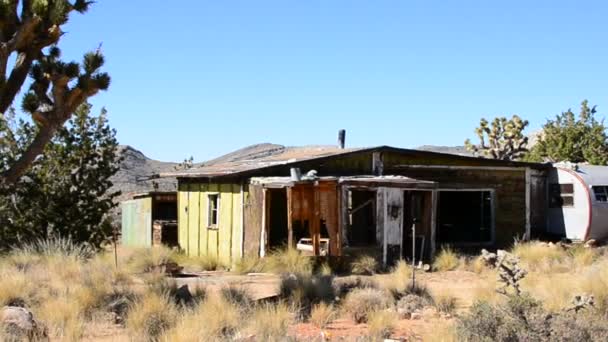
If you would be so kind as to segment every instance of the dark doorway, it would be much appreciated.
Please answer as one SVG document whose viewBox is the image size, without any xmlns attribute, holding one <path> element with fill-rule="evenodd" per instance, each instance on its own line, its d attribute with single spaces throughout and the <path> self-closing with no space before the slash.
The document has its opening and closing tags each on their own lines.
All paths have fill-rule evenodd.
<svg viewBox="0 0 608 342">
<path fill-rule="evenodd" d="M 350 217 L 350 226 L 348 230 L 347 235 L 349 246 L 356 247 L 373 246 L 377 245 L 376 236 L 376 192 L 368 190 L 351 190 L 350 193 L 349 209 Z"/>
<path fill-rule="evenodd" d="M 439 194 L 437 230 L 437 239 L 439 243 L 457 244 L 460 243 L 487 243 L 492 241 L 492 227 L 493 223 L 492 210 L 492 193 L 489 191 L 441 191 Z"/>
<path fill-rule="evenodd" d="M 402 257 L 411 261 L 413 256 L 415 261 L 426 259 L 429 254 L 431 224 L 432 206 L 432 193 L 429 191 L 404 191 L 404 209 L 403 228 Z M 412 241 L 414 223 L 416 224 L 415 255 L 413 255 L 413 239 Z"/>
<path fill-rule="evenodd" d="M 285 189 L 273 189 L 268 191 L 267 195 L 270 197 L 269 219 L 268 223 L 269 230 L 268 243 L 270 248 L 283 247 L 287 245 L 288 241 L 288 220 L 287 197 L 287 193 Z"/>
</svg>

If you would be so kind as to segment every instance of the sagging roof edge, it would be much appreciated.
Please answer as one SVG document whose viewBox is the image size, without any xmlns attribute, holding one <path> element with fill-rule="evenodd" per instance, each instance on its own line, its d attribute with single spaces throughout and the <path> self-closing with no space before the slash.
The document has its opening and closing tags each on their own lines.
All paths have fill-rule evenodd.
<svg viewBox="0 0 608 342">
<path fill-rule="evenodd" d="M 549 169 L 553 166 L 549 163 L 537 163 L 514 161 L 499 160 L 480 157 L 466 156 L 438 152 L 399 148 L 383 145 L 375 147 L 359 149 L 342 153 L 304 159 L 288 162 L 281 164 L 264 166 L 257 168 L 229 173 L 207 174 L 199 174 L 191 172 L 176 172 L 162 173 L 155 175 L 157 178 L 174 177 L 181 179 L 194 179 L 201 180 L 224 179 L 233 179 L 246 178 L 261 171 L 266 171 L 287 166 L 295 166 L 301 163 L 313 161 L 318 161 L 320 162 L 334 158 L 342 158 L 362 153 L 379 152 L 391 152 L 411 154 L 416 154 L 421 156 L 438 157 L 444 157 L 462 161 L 482 161 L 488 163 L 488 166 L 516 167 L 540 169 Z"/>
</svg>

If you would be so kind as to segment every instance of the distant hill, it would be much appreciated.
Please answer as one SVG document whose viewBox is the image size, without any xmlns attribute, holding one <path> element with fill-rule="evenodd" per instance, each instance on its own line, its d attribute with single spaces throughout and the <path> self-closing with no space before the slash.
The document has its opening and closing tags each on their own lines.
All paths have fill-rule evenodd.
<svg viewBox="0 0 608 342">
<path fill-rule="evenodd" d="M 151 180 L 145 180 L 146 177 L 162 172 L 171 171 L 178 164 L 171 162 L 164 162 L 151 159 L 146 156 L 140 151 L 128 145 L 119 145 L 119 154 L 124 158 L 120 166 L 120 170 L 111 179 L 114 184 L 113 190 L 120 190 L 122 193 L 120 200 L 126 199 L 137 193 L 145 192 L 154 190 L 163 191 L 175 191 L 177 183 L 175 178 L 167 178 Z"/>
</svg>

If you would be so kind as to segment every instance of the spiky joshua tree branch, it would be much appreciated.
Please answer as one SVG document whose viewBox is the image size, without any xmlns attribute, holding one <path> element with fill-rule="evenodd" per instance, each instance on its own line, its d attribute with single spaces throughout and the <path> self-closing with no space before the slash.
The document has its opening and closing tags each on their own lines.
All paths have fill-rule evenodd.
<svg viewBox="0 0 608 342">
<path fill-rule="evenodd" d="M 81 63 L 62 61 L 60 50 L 57 45 L 63 34 L 61 27 L 67 22 L 72 12 L 85 13 L 93 1 L 79 0 L 0 0 L 0 113 L 5 113 L 14 103 L 15 98 L 29 76 L 31 80 L 31 84 L 23 97 L 21 107 L 24 112 L 31 114 L 33 120 L 37 125 L 38 131 L 32 142 L 23 152 L 2 174 L 0 181 L 4 183 L 14 183 L 20 178 L 52 138 L 81 104 L 101 90 L 108 89 L 110 82 L 109 74 L 99 71 L 104 63 L 104 58 L 99 48 L 95 51 L 85 54 Z M 14 54 L 16 61 L 8 73 L 9 61 Z"/>
<path fill-rule="evenodd" d="M 527 120 L 522 120 L 518 115 L 513 115 L 511 119 L 500 117 L 495 118 L 489 126 L 488 120 L 481 118 L 480 125 L 475 131 L 480 141 L 478 145 L 472 144 L 468 138 L 465 142 L 465 145 L 468 150 L 478 155 L 488 158 L 504 160 L 516 160 L 522 158 L 528 150 L 527 145 L 528 139 L 522 132 L 529 124 Z"/>
</svg>

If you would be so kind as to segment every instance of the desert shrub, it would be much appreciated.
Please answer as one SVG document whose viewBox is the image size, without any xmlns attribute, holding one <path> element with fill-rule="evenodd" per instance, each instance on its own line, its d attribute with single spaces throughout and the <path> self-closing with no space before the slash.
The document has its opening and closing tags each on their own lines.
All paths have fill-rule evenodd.
<svg viewBox="0 0 608 342">
<path fill-rule="evenodd" d="M 249 310 L 253 304 L 253 301 L 246 289 L 242 287 L 234 286 L 223 287 L 220 291 L 220 294 L 227 302 L 240 308 L 243 310 Z"/>
<path fill-rule="evenodd" d="M 442 248 L 440 252 L 435 258 L 433 264 L 433 268 L 438 271 L 448 271 L 455 270 L 460 265 L 461 261 L 457 253 L 452 250 L 450 246 L 447 246 Z"/>
<path fill-rule="evenodd" d="M 397 312 L 402 318 L 408 318 L 413 313 L 420 310 L 426 306 L 431 304 L 429 300 L 423 297 L 413 294 L 408 294 L 399 299 L 396 304 Z"/>
<path fill-rule="evenodd" d="M 389 338 L 395 327 L 397 320 L 393 312 L 385 310 L 380 310 L 368 313 L 368 333 L 372 339 L 384 339 Z"/>
<path fill-rule="evenodd" d="M 157 246 L 159 247 L 147 248 L 137 248 L 133 249 L 126 259 L 125 262 L 127 270 L 131 273 L 142 273 L 151 272 L 157 270 L 159 266 L 163 265 L 169 262 L 174 262 L 175 258 L 176 252 L 164 246 Z"/>
<path fill-rule="evenodd" d="M 313 306 L 311 311 L 310 320 L 311 323 L 320 328 L 323 329 L 333 321 L 336 317 L 336 312 L 332 304 L 320 303 Z"/>
<path fill-rule="evenodd" d="M 369 277 L 353 276 L 349 276 L 345 277 L 335 278 L 333 282 L 333 287 L 336 298 L 343 298 L 354 289 L 369 288 L 378 288 L 378 283 Z"/>
<path fill-rule="evenodd" d="M 355 260 L 351 263 L 351 273 L 359 275 L 371 275 L 376 273 L 379 268 L 378 261 L 374 257 L 367 255 L 361 255 Z"/>
<path fill-rule="evenodd" d="M 357 323 L 363 323 L 367 321 L 371 312 L 389 308 L 392 304 L 389 296 L 383 291 L 370 288 L 365 288 L 363 289 L 356 289 L 352 291 L 346 296 L 342 305 L 342 309 Z"/>
<path fill-rule="evenodd" d="M 313 267 L 312 258 L 304 255 L 299 251 L 292 248 L 276 250 L 266 257 L 265 257 L 263 262 L 264 264 L 262 268 L 265 271 L 280 274 L 311 274 Z"/>
<path fill-rule="evenodd" d="M 297 308 L 301 317 L 307 317 L 310 313 L 313 304 L 324 302 L 328 303 L 333 301 L 335 298 L 334 288 L 332 283 L 333 277 L 329 276 L 308 275 L 296 274 L 291 274 L 282 276 L 280 287 L 280 297 L 286 301 L 295 308 Z"/>
<path fill-rule="evenodd" d="M 470 260 L 467 264 L 467 269 L 475 273 L 480 274 L 488 270 L 487 264 L 485 260 L 480 256 L 478 256 Z"/>
<path fill-rule="evenodd" d="M 177 308 L 171 299 L 153 292 L 148 292 L 137 301 L 129 311 L 126 324 L 129 334 L 134 338 L 138 340 L 154 341 L 158 341 L 164 333 L 175 325 L 178 316 L 178 312 Z"/>
<path fill-rule="evenodd" d="M 497 341 L 504 341 L 512 337 L 514 342 L 515 332 L 508 329 L 504 330 L 506 317 L 502 311 L 488 303 L 484 302 L 475 302 L 468 313 L 460 318 L 457 323 L 456 330 L 459 340 L 466 341 L 482 341 L 486 342 Z"/>
<path fill-rule="evenodd" d="M 202 305 L 191 311 L 186 311 L 177 324 L 163 335 L 162 341 L 221 341 L 234 339 L 239 327 L 242 325 L 242 316 L 239 308 L 233 303 L 228 301 L 222 296 L 210 296 Z"/>
<path fill-rule="evenodd" d="M 84 243 L 77 243 L 70 239 L 58 237 L 58 238 L 41 239 L 22 245 L 11 253 L 14 254 L 23 254 L 33 256 L 64 258 L 88 259 L 95 254 L 95 249 Z"/>
<path fill-rule="evenodd" d="M 438 294 L 433 297 L 434 301 L 433 302 L 436 309 L 440 312 L 447 314 L 452 314 L 455 312 L 457 305 L 457 298 L 448 294 Z"/>
<path fill-rule="evenodd" d="M 256 307 L 249 317 L 247 331 L 254 335 L 254 339 L 257 341 L 283 341 L 285 339 L 289 325 L 294 321 L 294 317 L 288 306 L 282 303 L 276 304 L 267 304 Z"/>
<path fill-rule="evenodd" d="M 391 294 L 395 301 L 399 300 L 403 297 L 409 295 L 415 295 L 423 298 L 429 302 L 433 302 L 433 298 L 427 287 L 423 283 L 417 282 L 413 285 L 410 281 L 405 288 L 400 291 L 394 289 L 388 292 Z"/>
<path fill-rule="evenodd" d="M 50 296 L 43 301 L 34 311 L 35 316 L 46 324 L 50 334 L 64 341 L 80 341 L 84 330 L 85 319 L 82 312 L 82 307 L 78 301 L 62 296 Z"/>
</svg>

